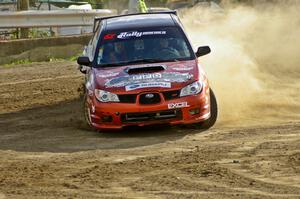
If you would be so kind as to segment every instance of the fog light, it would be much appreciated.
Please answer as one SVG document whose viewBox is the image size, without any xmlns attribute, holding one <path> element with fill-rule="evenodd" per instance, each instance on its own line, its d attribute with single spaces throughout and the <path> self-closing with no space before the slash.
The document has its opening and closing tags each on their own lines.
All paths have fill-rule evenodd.
<svg viewBox="0 0 300 199">
<path fill-rule="evenodd" d="M 112 122 L 112 116 L 102 116 L 101 118 L 102 122 Z"/>
<path fill-rule="evenodd" d="M 200 114 L 198 113 L 200 113 L 200 109 L 198 108 L 193 109 L 189 110 L 190 115 Z"/>
</svg>

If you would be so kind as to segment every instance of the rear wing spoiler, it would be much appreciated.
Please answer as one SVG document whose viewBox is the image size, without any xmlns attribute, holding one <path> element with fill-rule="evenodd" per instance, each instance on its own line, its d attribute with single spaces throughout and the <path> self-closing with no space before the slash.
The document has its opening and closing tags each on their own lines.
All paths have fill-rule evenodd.
<svg viewBox="0 0 300 199">
<path fill-rule="evenodd" d="M 169 11 L 152 12 L 144 13 L 137 13 L 121 15 L 110 16 L 102 17 L 95 17 L 94 19 L 93 32 L 94 34 L 97 30 L 101 21 L 104 20 L 114 18 L 122 17 L 127 16 L 144 15 L 161 14 L 172 14 L 177 16 L 177 11 L 175 10 L 171 10 Z"/>
</svg>

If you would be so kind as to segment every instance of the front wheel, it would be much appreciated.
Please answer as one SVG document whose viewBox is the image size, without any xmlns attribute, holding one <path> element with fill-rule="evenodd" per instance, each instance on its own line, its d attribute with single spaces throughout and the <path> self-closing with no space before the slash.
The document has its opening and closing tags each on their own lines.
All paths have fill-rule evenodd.
<svg viewBox="0 0 300 199">
<path fill-rule="evenodd" d="M 215 123 L 217 119 L 218 114 L 218 110 L 216 98 L 211 88 L 210 90 L 210 118 L 202 122 L 193 124 L 185 125 L 184 126 L 184 127 L 189 128 L 196 129 L 200 129 L 205 130 L 211 128 Z"/>
<path fill-rule="evenodd" d="M 212 127 L 215 123 L 217 119 L 218 114 L 218 110 L 217 101 L 214 93 L 212 89 L 210 89 L 210 114 L 211 114 L 210 118 L 202 122 L 201 122 L 199 127 L 202 129 L 208 129 Z"/>
<path fill-rule="evenodd" d="M 92 123 L 91 120 L 91 115 L 89 106 L 87 100 L 88 97 L 86 92 L 85 92 L 83 100 L 83 104 L 84 120 L 86 128 L 93 129 Z"/>
</svg>

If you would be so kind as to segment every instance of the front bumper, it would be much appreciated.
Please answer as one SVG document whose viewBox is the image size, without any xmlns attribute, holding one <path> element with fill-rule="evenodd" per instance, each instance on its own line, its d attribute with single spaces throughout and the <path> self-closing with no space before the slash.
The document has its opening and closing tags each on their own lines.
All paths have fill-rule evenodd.
<svg viewBox="0 0 300 199">
<path fill-rule="evenodd" d="M 142 126 L 160 124 L 168 124 L 173 125 L 197 123 L 209 119 L 210 115 L 210 108 L 209 89 L 207 88 L 196 95 L 183 97 L 170 100 L 166 100 L 162 99 L 161 103 L 155 104 L 144 105 L 137 103 L 132 104 L 128 103 L 104 103 L 100 102 L 93 96 L 88 97 L 87 101 L 90 112 L 92 126 L 98 129 L 120 129 L 127 126 Z"/>
</svg>

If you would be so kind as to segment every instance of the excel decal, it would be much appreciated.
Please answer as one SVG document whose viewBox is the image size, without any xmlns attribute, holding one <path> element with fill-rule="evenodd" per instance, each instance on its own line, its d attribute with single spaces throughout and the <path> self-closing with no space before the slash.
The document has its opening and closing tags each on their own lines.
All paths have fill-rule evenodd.
<svg viewBox="0 0 300 199">
<path fill-rule="evenodd" d="M 177 103 L 172 103 L 168 104 L 168 109 L 174 109 L 178 108 L 189 107 L 188 102 L 181 102 Z"/>
</svg>

